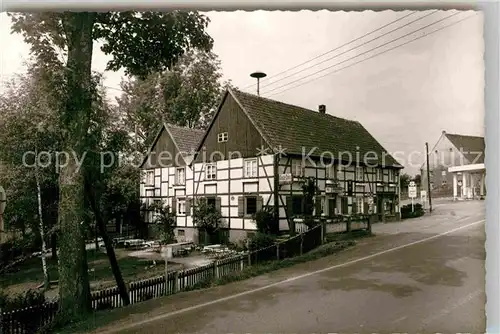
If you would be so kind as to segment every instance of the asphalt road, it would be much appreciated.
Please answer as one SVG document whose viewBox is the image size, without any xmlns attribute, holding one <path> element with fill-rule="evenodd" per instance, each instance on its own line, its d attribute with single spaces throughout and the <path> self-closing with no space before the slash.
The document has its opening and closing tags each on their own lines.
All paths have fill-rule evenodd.
<svg viewBox="0 0 500 334">
<path fill-rule="evenodd" d="M 398 223 L 374 224 L 375 237 L 363 240 L 352 250 L 278 273 L 255 279 L 249 283 L 217 288 L 215 292 L 205 291 L 171 297 L 170 306 L 161 306 L 149 311 L 143 310 L 141 315 L 130 316 L 119 324 L 106 328 L 121 333 L 357 333 L 485 333 L 485 297 L 484 202 L 462 202 L 458 203 L 442 203 L 431 215 Z M 186 301 L 198 298 L 199 302 Z"/>
</svg>

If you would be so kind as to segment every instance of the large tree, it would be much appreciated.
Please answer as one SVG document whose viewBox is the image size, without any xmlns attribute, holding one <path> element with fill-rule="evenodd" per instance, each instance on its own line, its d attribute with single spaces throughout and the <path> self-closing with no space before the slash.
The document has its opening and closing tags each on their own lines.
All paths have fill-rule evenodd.
<svg viewBox="0 0 500 334">
<path fill-rule="evenodd" d="M 52 250 L 52 256 L 57 257 L 55 245 L 55 227 L 57 220 L 57 209 L 58 193 L 57 176 L 54 164 L 55 152 L 59 150 L 60 141 L 55 110 L 58 110 L 59 98 L 55 84 L 59 79 L 60 69 L 47 67 L 38 63 L 33 63 L 28 66 L 28 71 L 9 84 L 6 89 L 0 97 L 0 154 L 3 163 L 6 167 L 2 176 L 2 181 L 9 195 L 9 204 L 6 209 L 5 216 L 7 222 L 11 228 L 30 229 L 38 232 L 37 189 L 34 167 L 35 157 L 34 150 L 42 152 L 40 162 L 46 168 L 40 168 L 38 173 L 42 206 L 42 218 L 51 238 Z"/>
<path fill-rule="evenodd" d="M 110 71 L 124 68 L 127 74 L 144 78 L 154 71 L 163 71 L 170 68 L 188 48 L 198 48 L 208 51 L 212 48 L 213 40 L 204 32 L 208 22 L 207 18 L 195 12 L 174 11 L 166 13 L 144 13 L 130 12 L 110 13 L 80 12 L 11 14 L 13 22 L 13 31 L 22 33 L 26 42 L 30 44 L 32 53 L 47 62 L 59 63 L 58 50 L 65 57 L 64 104 L 59 111 L 63 150 L 71 153 L 60 172 L 59 185 L 60 190 L 59 205 L 60 250 L 59 269 L 59 291 L 61 316 L 68 320 L 89 312 L 91 308 L 83 225 L 86 218 L 85 203 L 89 197 L 85 180 L 87 160 L 83 165 L 80 160 L 93 140 L 89 138 L 88 132 L 91 127 L 92 101 L 95 94 L 95 87 L 92 83 L 91 71 L 94 40 L 101 40 L 103 44 L 101 50 L 114 58 L 107 64 Z"/>
<path fill-rule="evenodd" d="M 120 110 L 125 114 L 125 123 L 130 132 L 136 132 L 138 137 L 137 144 L 137 149 L 142 152 L 149 146 L 158 130 L 161 120 L 181 126 L 192 128 L 205 128 L 211 120 L 224 89 L 231 86 L 231 82 L 223 82 L 220 61 L 214 53 L 195 50 L 191 50 L 184 54 L 172 68 L 164 71 L 152 73 L 146 78 L 135 77 L 130 80 L 122 81 L 121 86 L 124 92 L 117 100 Z"/>
</svg>

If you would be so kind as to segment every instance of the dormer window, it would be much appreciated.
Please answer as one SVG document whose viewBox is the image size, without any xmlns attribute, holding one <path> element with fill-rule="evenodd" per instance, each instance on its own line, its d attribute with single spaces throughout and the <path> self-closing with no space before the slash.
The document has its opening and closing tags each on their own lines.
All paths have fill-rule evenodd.
<svg viewBox="0 0 500 334">
<path fill-rule="evenodd" d="M 223 132 L 218 134 L 218 141 L 219 143 L 223 142 L 227 142 L 228 138 L 228 132 Z"/>
</svg>

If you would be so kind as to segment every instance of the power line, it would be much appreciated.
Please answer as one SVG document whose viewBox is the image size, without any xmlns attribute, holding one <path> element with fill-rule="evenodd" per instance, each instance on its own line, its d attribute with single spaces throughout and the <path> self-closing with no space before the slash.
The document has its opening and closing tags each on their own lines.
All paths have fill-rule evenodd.
<svg viewBox="0 0 500 334">
<path fill-rule="evenodd" d="M 124 93 L 128 93 L 126 92 L 121 89 L 109 86 L 103 86 L 106 88 L 113 90 L 119 91 Z"/>
<path fill-rule="evenodd" d="M 401 20 L 405 18 L 415 14 L 419 12 L 415 11 L 396 19 L 386 24 L 385 24 L 378 28 L 361 36 L 356 38 L 337 47 L 319 55 L 313 58 L 278 73 L 278 74 L 271 76 L 272 79 L 272 77 L 276 77 L 282 74 L 301 66 L 317 59 L 323 56 L 333 52 L 356 41 L 368 36 L 380 30 Z M 253 86 L 255 84 L 251 84 L 247 86 L 242 89 L 247 89 Z M 269 77 L 264 80 L 268 80 L 270 77 Z"/>
<path fill-rule="evenodd" d="M 340 62 L 334 64 L 311 74 L 298 79 L 270 90 L 263 94 L 267 94 L 278 89 L 282 88 L 299 81 L 311 76 L 322 72 L 331 68 L 339 65 L 351 60 L 359 57 L 369 52 L 385 46 L 398 40 L 408 36 L 438 23 L 459 14 L 461 12 L 458 12 L 436 21 L 426 26 L 422 27 L 407 34 L 401 36 L 390 41 L 368 50 L 355 56 L 349 58 Z"/>
<path fill-rule="evenodd" d="M 477 15 L 477 13 L 474 14 L 460 20 L 454 22 L 423 35 L 408 41 L 400 44 L 396 46 L 356 62 L 336 70 L 302 83 L 298 85 L 288 88 L 280 92 L 275 93 L 268 96 L 267 97 L 273 96 L 301 86 L 306 84 L 324 77 L 328 75 L 336 73 L 344 69 L 348 68 L 365 61 L 393 50 L 432 34 L 454 25 L 471 18 Z M 454 16 L 453 14 L 449 17 Z M 303 78 L 302 79 L 306 78 L 307 76 Z M 350 58 L 352 59 L 356 57 Z"/>
<path fill-rule="evenodd" d="M 431 15 L 435 14 L 439 10 L 435 10 L 431 12 L 405 24 L 394 29 L 381 35 L 345 51 L 335 55 L 320 62 L 302 69 L 297 72 L 288 75 L 269 84 L 262 87 L 263 88 L 270 86 L 278 82 L 297 74 L 309 69 L 336 58 L 342 55 L 359 48 L 378 39 L 379 39 L 405 27 L 410 25 L 415 22 L 419 21 Z"/>
</svg>

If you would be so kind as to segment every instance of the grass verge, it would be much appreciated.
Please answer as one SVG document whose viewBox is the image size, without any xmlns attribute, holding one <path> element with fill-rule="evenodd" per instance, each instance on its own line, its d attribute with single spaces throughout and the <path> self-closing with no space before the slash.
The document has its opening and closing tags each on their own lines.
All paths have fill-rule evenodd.
<svg viewBox="0 0 500 334">
<path fill-rule="evenodd" d="M 217 286 L 245 280 L 281 269 L 287 268 L 302 263 L 313 261 L 334 254 L 351 247 L 356 244 L 355 239 L 366 238 L 374 235 L 363 231 L 359 232 L 355 232 L 327 235 L 327 243 L 309 252 L 299 256 L 276 261 L 271 261 L 257 264 L 247 267 L 243 271 L 235 272 L 217 279 L 212 278 L 198 283 L 182 291 L 183 292 L 211 288 Z M 68 324 L 63 327 L 54 328 L 54 326 L 50 326 L 50 330 L 42 333 L 53 333 L 64 334 L 88 332 L 120 320 L 127 316 L 127 308 L 118 308 L 120 309 L 105 310 L 92 313 L 89 318 Z M 128 307 L 133 307 L 144 303 L 139 303 Z M 168 296 L 160 298 L 170 298 Z"/>
</svg>

